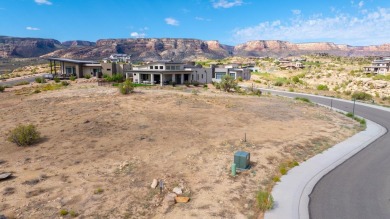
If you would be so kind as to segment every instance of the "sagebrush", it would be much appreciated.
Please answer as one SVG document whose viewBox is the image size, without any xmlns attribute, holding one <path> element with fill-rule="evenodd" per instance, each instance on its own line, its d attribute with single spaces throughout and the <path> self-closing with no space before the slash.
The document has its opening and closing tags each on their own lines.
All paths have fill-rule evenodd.
<svg viewBox="0 0 390 219">
<path fill-rule="evenodd" d="M 37 129 L 35 125 L 31 124 L 27 124 L 29 125 L 18 125 L 17 127 L 10 131 L 8 138 L 8 140 L 18 145 L 19 146 L 28 146 L 38 142 L 41 138 L 40 133 Z"/>
</svg>

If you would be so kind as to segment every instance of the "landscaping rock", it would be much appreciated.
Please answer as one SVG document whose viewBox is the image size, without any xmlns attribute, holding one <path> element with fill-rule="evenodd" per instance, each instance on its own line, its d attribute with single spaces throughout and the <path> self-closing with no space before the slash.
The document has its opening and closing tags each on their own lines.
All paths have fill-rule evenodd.
<svg viewBox="0 0 390 219">
<path fill-rule="evenodd" d="M 0 181 L 3 180 L 7 179 L 8 178 L 13 174 L 11 173 L 1 173 L 0 176 Z"/>
<path fill-rule="evenodd" d="M 181 188 L 177 187 L 176 186 L 173 190 L 173 192 L 177 194 L 177 195 L 181 195 L 183 193 Z"/>
<path fill-rule="evenodd" d="M 175 204 L 175 198 L 178 196 L 174 193 L 168 193 L 164 198 L 163 202 L 166 203 L 170 204 L 171 205 Z"/>
<path fill-rule="evenodd" d="M 157 179 L 153 179 L 151 186 L 152 189 L 155 189 L 157 187 L 158 183 Z"/>
<path fill-rule="evenodd" d="M 175 201 L 178 203 L 187 203 L 188 202 L 190 198 L 188 197 L 175 197 Z"/>
</svg>

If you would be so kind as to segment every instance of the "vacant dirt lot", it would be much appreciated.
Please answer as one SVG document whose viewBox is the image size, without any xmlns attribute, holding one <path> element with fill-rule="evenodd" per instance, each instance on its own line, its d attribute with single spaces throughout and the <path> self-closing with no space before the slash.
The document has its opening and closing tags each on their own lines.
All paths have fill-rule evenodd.
<svg viewBox="0 0 390 219">
<path fill-rule="evenodd" d="M 138 89 L 136 93 L 126 96 L 120 95 L 116 89 L 87 84 L 73 84 L 65 89 L 28 95 L 16 95 L 14 91 L 0 93 L 0 172 L 11 171 L 14 176 L 11 180 L 0 181 L 0 214 L 17 218 L 60 218 L 60 210 L 73 211 L 81 218 L 258 218 L 255 195 L 258 189 L 270 187 L 273 183 L 272 178 L 278 171 L 280 163 L 294 160 L 301 162 L 322 150 L 356 133 L 359 128 L 358 124 L 345 116 L 314 105 L 283 98 L 264 96 L 260 97 L 218 93 L 212 89 L 197 88 L 200 94 L 194 94 L 190 88 Z M 40 143 L 30 147 L 19 147 L 6 140 L 7 132 L 18 124 L 35 124 L 44 138 Z M 252 168 L 236 177 L 229 176 L 234 153 L 239 150 L 251 152 Z M 190 202 L 176 204 L 168 208 L 162 205 L 162 198 L 175 187 L 181 187 L 185 196 L 190 196 Z M 163 179 L 165 184 L 163 194 L 159 194 L 159 190 L 150 188 L 153 179 Z M 243 141 L 246 132 L 247 142 Z"/>
</svg>

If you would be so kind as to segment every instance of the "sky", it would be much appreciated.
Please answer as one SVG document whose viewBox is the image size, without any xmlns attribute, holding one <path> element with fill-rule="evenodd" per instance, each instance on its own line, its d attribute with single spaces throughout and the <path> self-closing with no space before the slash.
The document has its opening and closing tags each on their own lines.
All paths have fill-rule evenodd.
<svg viewBox="0 0 390 219">
<path fill-rule="evenodd" d="M 95 41 L 99 39 L 120 38 L 188 38 L 206 40 L 218 40 L 221 44 L 234 45 L 254 40 L 281 40 L 295 43 L 312 42 L 331 42 L 356 46 L 390 43 L 390 0 L 287 0 L 283 1 L 247 0 L 0 0 L 0 36 L 53 38 L 60 41 L 75 40 Z"/>
</svg>

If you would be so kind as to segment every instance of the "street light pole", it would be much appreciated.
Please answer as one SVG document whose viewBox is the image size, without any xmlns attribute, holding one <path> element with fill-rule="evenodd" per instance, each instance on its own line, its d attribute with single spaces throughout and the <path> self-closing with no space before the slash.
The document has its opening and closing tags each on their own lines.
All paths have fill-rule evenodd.
<svg viewBox="0 0 390 219">
<path fill-rule="evenodd" d="M 355 116 L 355 104 L 356 98 L 352 99 L 354 100 L 353 105 L 353 116 Z"/>
</svg>

